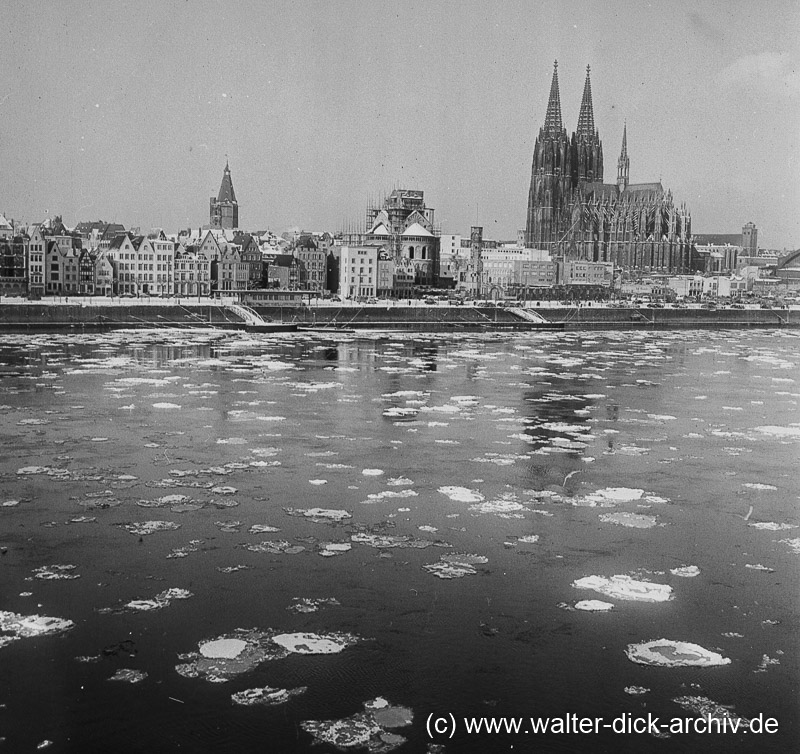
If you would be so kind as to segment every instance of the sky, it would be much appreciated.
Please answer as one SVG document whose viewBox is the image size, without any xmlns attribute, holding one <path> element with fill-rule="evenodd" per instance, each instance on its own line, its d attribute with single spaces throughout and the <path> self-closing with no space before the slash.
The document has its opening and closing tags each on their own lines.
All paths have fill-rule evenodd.
<svg viewBox="0 0 800 754">
<path fill-rule="evenodd" d="M 576 128 L 587 63 L 590 67 L 595 121 L 603 143 L 605 183 L 615 182 L 623 125 L 627 123 L 631 183 L 661 180 L 677 202 L 689 206 L 693 233 L 739 233 L 746 222 L 756 223 L 762 248 L 800 248 L 800 4 L 795 0 L 677 0 L 666 2 L 578 0 L 224 0 L 40 0 L 5 4 L 0 37 L 0 214 L 31 223 L 60 213 L 67 225 L 95 219 L 169 231 L 208 224 L 208 199 L 218 193 L 226 158 L 230 165 L 242 229 L 338 230 L 363 223 L 366 206 L 398 187 L 423 190 L 443 233 L 468 234 L 470 225 L 483 225 L 485 238 L 510 241 L 524 227 L 534 140 L 544 120 L 554 60 L 558 65 L 563 121 L 570 134 Z"/>
</svg>

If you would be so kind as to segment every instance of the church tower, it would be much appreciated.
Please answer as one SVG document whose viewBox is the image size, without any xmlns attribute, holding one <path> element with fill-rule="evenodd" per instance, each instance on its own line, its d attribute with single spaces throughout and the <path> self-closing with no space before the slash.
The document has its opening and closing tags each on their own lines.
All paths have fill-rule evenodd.
<svg viewBox="0 0 800 754">
<path fill-rule="evenodd" d="M 579 116 L 577 130 L 573 136 L 571 149 L 572 155 L 572 171 L 573 187 L 580 182 L 603 182 L 603 163 L 602 146 L 598 132 L 595 128 L 590 77 L 590 66 L 587 65 L 585 82 Z"/>
<path fill-rule="evenodd" d="M 625 191 L 629 183 L 629 160 L 627 150 L 627 127 L 625 122 L 623 133 L 622 147 L 620 156 L 618 160 L 618 166 L 617 183 L 620 193 Z"/>
<path fill-rule="evenodd" d="M 544 125 L 540 130 L 534 146 L 525 238 L 527 246 L 531 248 L 550 249 L 559 240 L 560 226 L 559 220 L 569 199 L 571 175 L 569 159 L 570 155 L 569 140 L 562 121 L 557 66 L 555 61 Z"/>
<path fill-rule="evenodd" d="M 230 168 L 227 159 L 221 184 L 217 198 L 210 197 L 210 227 L 217 228 L 235 229 L 239 227 L 238 214 L 238 205 L 232 183 Z"/>
</svg>

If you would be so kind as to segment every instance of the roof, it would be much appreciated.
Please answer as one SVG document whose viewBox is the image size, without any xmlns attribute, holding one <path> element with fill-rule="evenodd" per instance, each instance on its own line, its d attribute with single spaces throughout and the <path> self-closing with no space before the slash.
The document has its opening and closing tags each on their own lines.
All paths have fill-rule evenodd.
<svg viewBox="0 0 800 754">
<path fill-rule="evenodd" d="M 421 225 L 418 223 L 414 223 L 406 229 L 401 235 L 404 236 L 420 236 L 433 237 L 433 234 Z"/>
<path fill-rule="evenodd" d="M 291 255 L 287 254 L 277 254 L 274 258 L 271 264 L 275 266 L 289 267 L 292 266 L 298 262 L 296 258 Z"/>
<path fill-rule="evenodd" d="M 127 233 L 123 233 L 115 236 L 112 240 L 109 246 L 109 249 L 117 249 L 121 247 L 128 235 Z"/>
<path fill-rule="evenodd" d="M 664 189 L 660 182 L 653 182 L 651 183 L 630 184 L 625 188 L 625 193 L 635 193 L 656 192 L 663 193 Z"/>
<path fill-rule="evenodd" d="M 800 249 L 793 252 L 782 258 L 777 262 L 776 269 L 796 268 L 800 267 Z"/>
<path fill-rule="evenodd" d="M 227 161 L 217 199 L 218 202 L 228 202 L 237 203 L 231 177 L 230 170 Z"/>
<path fill-rule="evenodd" d="M 605 184 L 599 181 L 593 182 L 585 182 L 582 184 L 584 193 L 587 196 L 602 200 L 607 199 L 615 199 L 619 198 L 619 187 L 615 184 Z"/>
<path fill-rule="evenodd" d="M 696 234 L 692 236 L 696 245 L 722 245 L 729 244 L 738 246 L 742 244 L 742 239 L 741 232 L 737 234 Z"/>
<path fill-rule="evenodd" d="M 369 235 L 377 235 L 386 236 L 390 235 L 390 234 L 384 223 L 381 222 L 370 231 Z"/>
<path fill-rule="evenodd" d="M 123 225 L 118 223 L 110 223 L 106 225 L 102 235 L 103 238 L 109 238 L 114 236 L 120 233 L 125 233 L 125 229 Z"/>
</svg>

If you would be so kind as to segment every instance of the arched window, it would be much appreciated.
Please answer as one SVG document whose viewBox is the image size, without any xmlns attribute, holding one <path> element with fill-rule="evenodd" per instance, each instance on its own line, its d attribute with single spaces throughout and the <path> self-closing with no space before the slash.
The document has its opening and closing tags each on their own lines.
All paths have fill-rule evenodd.
<svg viewBox="0 0 800 754">
<path fill-rule="evenodd" d="M 414 247 L 409 245 L 408 250 L 409 259 L 414 259 L 415 251 Z"/>
<path fill-rule="evenodd" d="M 421 254 L 421 259 L 423 259 L 423 260 L 427 258 L 426 256 L 427 252 L 427 247 L 422 247 Z"/>
</svg>

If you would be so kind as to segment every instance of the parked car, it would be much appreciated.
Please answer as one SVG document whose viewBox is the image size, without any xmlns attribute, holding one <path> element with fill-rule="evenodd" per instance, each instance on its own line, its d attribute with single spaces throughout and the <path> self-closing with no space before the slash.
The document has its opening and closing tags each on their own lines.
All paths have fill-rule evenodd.
<svg viewBox="0 0 800 754">
<path fill-rule="evenodd" d="M 435 299 L 430 297 L 426 297 L 423 302 L 427 305 L 434 305 L 437 303 Z"/>
</svg>

